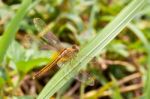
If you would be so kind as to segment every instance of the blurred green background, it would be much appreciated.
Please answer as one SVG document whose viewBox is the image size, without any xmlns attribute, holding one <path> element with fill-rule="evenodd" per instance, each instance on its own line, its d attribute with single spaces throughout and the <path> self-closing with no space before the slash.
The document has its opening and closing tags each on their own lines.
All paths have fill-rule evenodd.
<svg viewBox="0 0 150 99">
<path fill-rule="evenodd" d="M 21 0 L 0 0 L 0 36 L 5 34 L 9 26 L 9 37 L 5 40 L 0 37 L 0 48 L 3 48 L 2 44 L 6 45 L 4 50 L 0 49 L 1 53 L 0 74 L 0 99 L 34 99 L 40 92 L 46 84 L 50 78 L 54 75 L 56 71 L 51 70 L 42 77 L 34 80 L 32 78 L 33 74 L 37 72 L 49 62 L 53 60 L 53 57 L 51 57 L 54 53 L 53 48 L 44 43 L 41 39 L 37 37 L 38 33 L 33 22 L 33 18 L 41 18 L 50 27 L 50 31 L 54 33 L 60 40 L 64 46 L 70 46 L 74 44 L 78 45 L 81 48 L 85 46 L 97 35 L 98 31 L 101 31 L 107 24 L 113 20 L 124 7 L 132 1 L 130 0 L 37 0 L 30 2 L 30 0 L 25 1 L 28 4 L 21 7 Z M 58 92 L 51 99 L 59 98 L 57 99 L 94 99 L 90 97 L 95 96 L 100 99 L 142 99 L 144 92 L 143 86 L 146 81 L 145 78 L 147 70 L 149 54 L 150 52 L 149 48 L 150 34 L 150 12 L 149 1 L 131 22 L 131 23 L 127 25 L 115 39 L 104 48 L 101 54 L 96 56 L 88 65 L 84 70 L 88 72 L 93 76 L 94 80 L 94 84 L 93 86 L 80 82 L 77 80 L 72 80 Z M 21 10 L 18 16 L 18 20 L 12 21 L 18 10 Z M 10 26 L 10 22 L 13 22 L 12 27 Z M 5 44 L 4 41 L 10 41 Z M 117 96 L 119 92 L 119 96 Z"/>
</svg>

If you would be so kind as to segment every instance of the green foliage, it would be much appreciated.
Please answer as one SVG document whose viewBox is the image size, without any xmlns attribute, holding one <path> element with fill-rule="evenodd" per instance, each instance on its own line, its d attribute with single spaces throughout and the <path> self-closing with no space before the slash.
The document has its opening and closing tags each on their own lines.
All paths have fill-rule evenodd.
<svg viewBox="0 0 150 99">
<path fill-rule="evenodd" d="M 7 59 L 11 60 L 10 63 L 10 65 L 14 64 L 17 65 L 13 67 L 15 68 L 16 67 L 19 73 L 20 72 L 24 74 L 25 74 L 31 70 L 37 67 L 37 66 L 41 66 L 46 64 L 48 61 L 52 61 L 49 58 L 53 52 L 51 51 L 39 51 L 37 47 L 36 46 L 32 46 L 34 47 L 30 49 L 26 49 L 22 47 L 19 43 L 15 42 L 13 42 L 10 47 L 7 54 Z"/>
<path fill-rule="evenodd" d="M 149 97 L 150 88 L 148 84 L 149 84 L 150 72 L 149 73 L 150 69 L 149 67 L 150 65 L 150 43 L 146 38 L 144 35 L 145 34 L 141 32 L 143 31 L 140 31 L 137 27 L 132 24 L 129 24 L 128 26 L 135 34 L 142 42 L 145 48 L 148 55 L 147 62 L 147 64 L 148 68 L 147 66 L 148 70 L 147 73 L 144 75 L 146 75 L 145 88 L 145 99 L 148 99 L 150 96 Z"/>
<path fill-rule="evenodd" d="M 122 97 L 120 92 L 119 87 L 115 78 L 112 76 L 112 81 L 114 86 L 113 87 L 112 92 L 113 90 L 112 99 L 123 99 L 123 97 Z"/>
<path fill-rule="evenodd" d="M 149 67 L 150 61 L 150 33 L 149 35 L 150 25 L 149 2 L 146 0 L 74 0 L 35 0 L 31 2 L 33 0 L 25 0 L 19 4 L 19 0 L 2 0 L 0 3 L 1 8 L 0 11 L 0 33 L 4 33 L 0 37 L 0 98 L 23 99 L 32 99 L 36 97 L 40 99 L 53 97 L 59 99 L 74 98 L 95 99 L 107 96 L 114 99 L 118 99 L 127 98 L 127 99 L 140 98 L 149 99 L 150 90 L 149 85 L 150 71 Z M 58 72 L 51 70 L 41 77 L 37 79 L 33 80 L 32 75 L 49 62 L 52 62 L 54 59 L 53 55 L 55 54 L 52 47 L 48 45 L 38 37 L 39 32 L 35 29 L 36 27 L 33 23 L 33 19 L 38 17 L 46 22 L 50 32 L 54 33 L 61 40 L 63 47 L 69 47 L 74 44 L 78 45 L 80 49 L 79 53 L 71 61 L 61 66 L 62 67 Z M 71 78 L 79 74 L 80 71 L 84 71 L 89 72 L 95 81 L 95 85 L 93 86 L 85 85 L 91 81 L 89 80 L 84 83 Z M 132 85 L 139 85 L 136 89 L 122 92 L 122 89 Z M 119 83 L 123 81 L 128 79 L 131 79 L 121 84 Z M 139 74 L 134 77 L 134 76 L 130 78 L 130 75 Z M 140 85 L 144 82 L 144 88 Z M 41 32 L 43 29 L 40 29 Z"/>
<path fill-rule="evenodd" d="M 14 39 L 15 37 L 15 35 L 19 27 L 20 23 L 22 19 L 25 15 L 27 11 L 28 6 L 31 2 L 31 0 L 24 0 L 22 3 L 22 5 L 18 11 L 16 15 L 12 20 L 7 27 L 7 28 L 2 37 L 1 36 L 0 49 L 1 49 L 0 54 L 0 63 L 2 63 L 4 56 L 9 46 Z"/>
</svg>

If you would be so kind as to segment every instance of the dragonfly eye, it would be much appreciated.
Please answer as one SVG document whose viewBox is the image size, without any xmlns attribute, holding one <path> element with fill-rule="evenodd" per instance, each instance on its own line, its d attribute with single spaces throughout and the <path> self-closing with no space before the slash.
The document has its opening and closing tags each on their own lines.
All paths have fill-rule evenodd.
<svg viewBox="0 0 150 99">
<path fill-rule="evenodd" d="M 77 53 L 79 51 L 79 47 L 77 45 L 73 45 L 72 47 Z"/>
</svg>

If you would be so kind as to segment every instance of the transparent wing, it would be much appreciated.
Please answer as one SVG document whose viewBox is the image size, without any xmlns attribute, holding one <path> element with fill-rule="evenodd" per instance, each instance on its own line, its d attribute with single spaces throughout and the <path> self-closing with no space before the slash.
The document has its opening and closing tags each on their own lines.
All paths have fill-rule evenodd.
<svg viewBox="0 0 150 99">
<path fill-rule="evenodd" d="M 76 76 L 75 79 L 81 82 L 82 83 L 83 83 L 90 86 L 94 86 L 94 80 L 93 76 L 89 73 L 85 71 L 81 71 L 80 70 L 79 75 Z"/>
<path fill-rule="evenodd" d="M 45 23 L 42 19 L 38 18 L 34 18 L 33 23 L 34 21 L 35 26 L 39 33 L 39 37 L 41 38 L 49 44 L 56 48 L 58 50 L 62 50 L 63 49 L 63 45 L 62 47 L 60 40 L 51 32 L 50 31 L 48 25 L 47 27 Z"/>
</svg>

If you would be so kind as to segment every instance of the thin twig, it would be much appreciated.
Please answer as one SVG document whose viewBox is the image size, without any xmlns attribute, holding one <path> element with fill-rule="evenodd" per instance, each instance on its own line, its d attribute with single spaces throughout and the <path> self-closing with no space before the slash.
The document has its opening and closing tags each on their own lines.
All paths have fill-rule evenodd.
<svg viewBox="0 0 150 99">
<path fill-rule="evenodd" d="M 104 86 L 102 87 L 97 90 L 88 92 L 87 94 L 86 92 L 85 98 L 93 97 L 97 96 L 95 97 L 107 96 L 112 94 L 112 92 L 110 91 L 104 91 L 107 90 L 108 88 L 103 88 L 107 86 Z M 134 73 L 134 74 L 127 76 L 122 79 L 118 81 L 116 82 L 118 82 L 118 86 L 119 86 L 134 79 L 141 77 L 141 73 Z M 126 92 L 141 88 L 143 86 L 141 82 L 140 84 L 136 84 L 128 86 L 127 86 L 120 88 L 120 92 Z M 112 81 L 106 84 L 108 86 L 109 83 L 109 86 L 113 86 L 113 82 Z M 106 89 L 104 90 L 102 89 Z M 101 93 L 103 94 L 100 94 Z"/>
<path fill-rule="evenodd" d="M 141 82 L 140 84 L 136 84 L 127 86 L 120 88 L 120 92 L 123 93 L 136 90 L 142 88 L 143 86 L 143 84 Z M 112 91 L 106 91 L 102 94 L 101 98 L 103 96 L 108 96 L 112 95 Z"/>
</svg>

